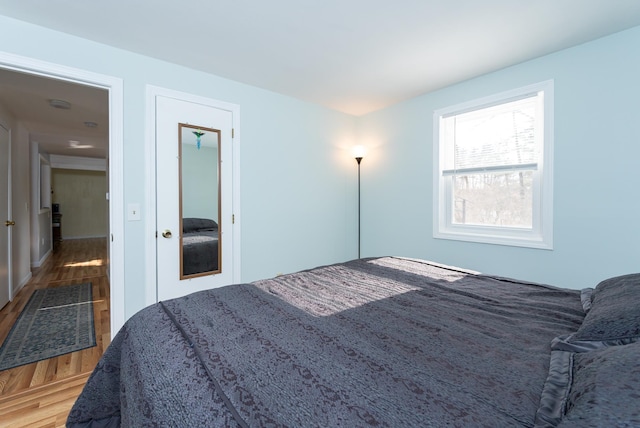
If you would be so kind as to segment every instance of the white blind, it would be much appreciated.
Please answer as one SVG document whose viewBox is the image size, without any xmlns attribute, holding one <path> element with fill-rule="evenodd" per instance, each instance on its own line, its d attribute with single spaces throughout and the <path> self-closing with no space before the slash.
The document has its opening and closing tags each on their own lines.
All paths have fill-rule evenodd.
<svg viewBox="0 0 640 428">
<path fill-rule="evenodd" d="M 442 175 L 466 174 L 497 171 L 537 170 L 536 115 L 540 95 L 536 93 L 526 97 L 501 104 L 449 116 L 442 119 L 447 143 L 446 160 Z"/>
</svg>

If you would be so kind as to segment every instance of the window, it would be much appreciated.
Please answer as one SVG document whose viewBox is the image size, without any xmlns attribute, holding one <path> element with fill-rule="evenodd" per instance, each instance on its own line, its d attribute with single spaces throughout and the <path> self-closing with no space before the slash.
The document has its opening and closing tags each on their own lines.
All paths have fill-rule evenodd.
<svg viewBox="0 0 640 428">
<path fill-rule="evenodd" d="M 553 81 L 547 81 L 519 89 L 439 110 L 434 113 L 434 163 L 434 237 L 438 238 L 552 249 L 552 170 L 553 138 Z"/>
</svg>

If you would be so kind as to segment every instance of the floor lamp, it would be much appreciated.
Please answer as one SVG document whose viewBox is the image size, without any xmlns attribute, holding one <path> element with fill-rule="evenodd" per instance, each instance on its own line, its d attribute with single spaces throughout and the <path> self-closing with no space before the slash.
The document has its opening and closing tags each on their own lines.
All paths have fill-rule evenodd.
<svg viewBox="0 0 640 428">
<path fill-rule="evenodd" d="M 361 257 L 361 208 L 360 195 L 361 191 L 360 180 L 360 165 L 365 153 L 365 150 L 363 146 L 357 146 L 353 148 L 353 153 L 357 163 L 358 167 L 358 259 L 362 258 Z"/>
</svg>

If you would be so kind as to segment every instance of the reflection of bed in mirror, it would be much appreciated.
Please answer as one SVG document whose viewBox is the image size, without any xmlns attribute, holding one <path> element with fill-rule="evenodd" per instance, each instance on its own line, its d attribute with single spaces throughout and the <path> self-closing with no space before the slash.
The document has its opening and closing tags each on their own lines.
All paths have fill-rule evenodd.
<svg viewBox="0 0 640 428">
<path fill-rule="evenodd" d="M 191 275 L 218 270 L 218 225 L 214 220 L 201 218 L 183 218 L 183 225 L 182 243 L 183 247 L 183 276 Z"/>
</svg>

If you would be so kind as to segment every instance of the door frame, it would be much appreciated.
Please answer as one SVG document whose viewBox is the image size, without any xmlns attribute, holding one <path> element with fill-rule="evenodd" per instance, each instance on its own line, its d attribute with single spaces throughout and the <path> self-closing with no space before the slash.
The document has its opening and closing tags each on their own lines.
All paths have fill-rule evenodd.
<svg viewBox="0 0 640 428">
<path fill-rule="evenodd" d="M 146 145 L 145 150 L 149 157 L 146 163 L 147 191 L 147 200 L 145 220 L 147 228 L 146 255 L 146 276 L 145 305 L 155 304 L 158 296 L 157 255 L 156 194 L 157 190 L 156 175 L 156 98 L 160 96 L 203 105 L 231 112 L 233 132 L 232 141 L 232 211 L 234 219 L 233 224 L 233 252 L 232 283 L 241 283 L 241 252 L 240 245 L 241 241 L 240 190 L 240 109 L 238 105 L 201 96 L 151 85 L 146 85 Z"/>
<path fill-rule="evenodd" d="M 109 266 L 108 271 L 110 286 L 110 298 L 111 310 L 110 317 L 111 337 L 115 335 L 125 322 L 124 294 L 125 290 L 124 260 L 124 183 L 123 160 L 123 119 L 124 115 L 123 96 L 123 81 L 119 78 L 21 56 L 0 51 L 0 68 L 7 69 L 37 76 L 56 79 L 87 86 L 91 86 L 107 90 L 109 95 L 109 154 L 108 163 L 109 185 Z"/>
<path fill-rule="evenodd" d="M 7 150 L 7 220 L 13 220 L 12 195 L 12 131 L 9 125 L 0 122 L 0 128 L 6 130 L 8 138 L 7 141 L 8 146 Z M 6 244 L 7 256 L 7 287 L 9 302 L 13 301 L 14 297 L 12 255 L 13 246 L 12 243 L 12 227 L 7 227 L 7 240 Z M 0 221 L 3 221 L 4 212 L 0 212 Z M 0 310 L 5 306 L 0 301 Z M 0 228 L 4 226 L 0 224 Z"/>
</svg>

